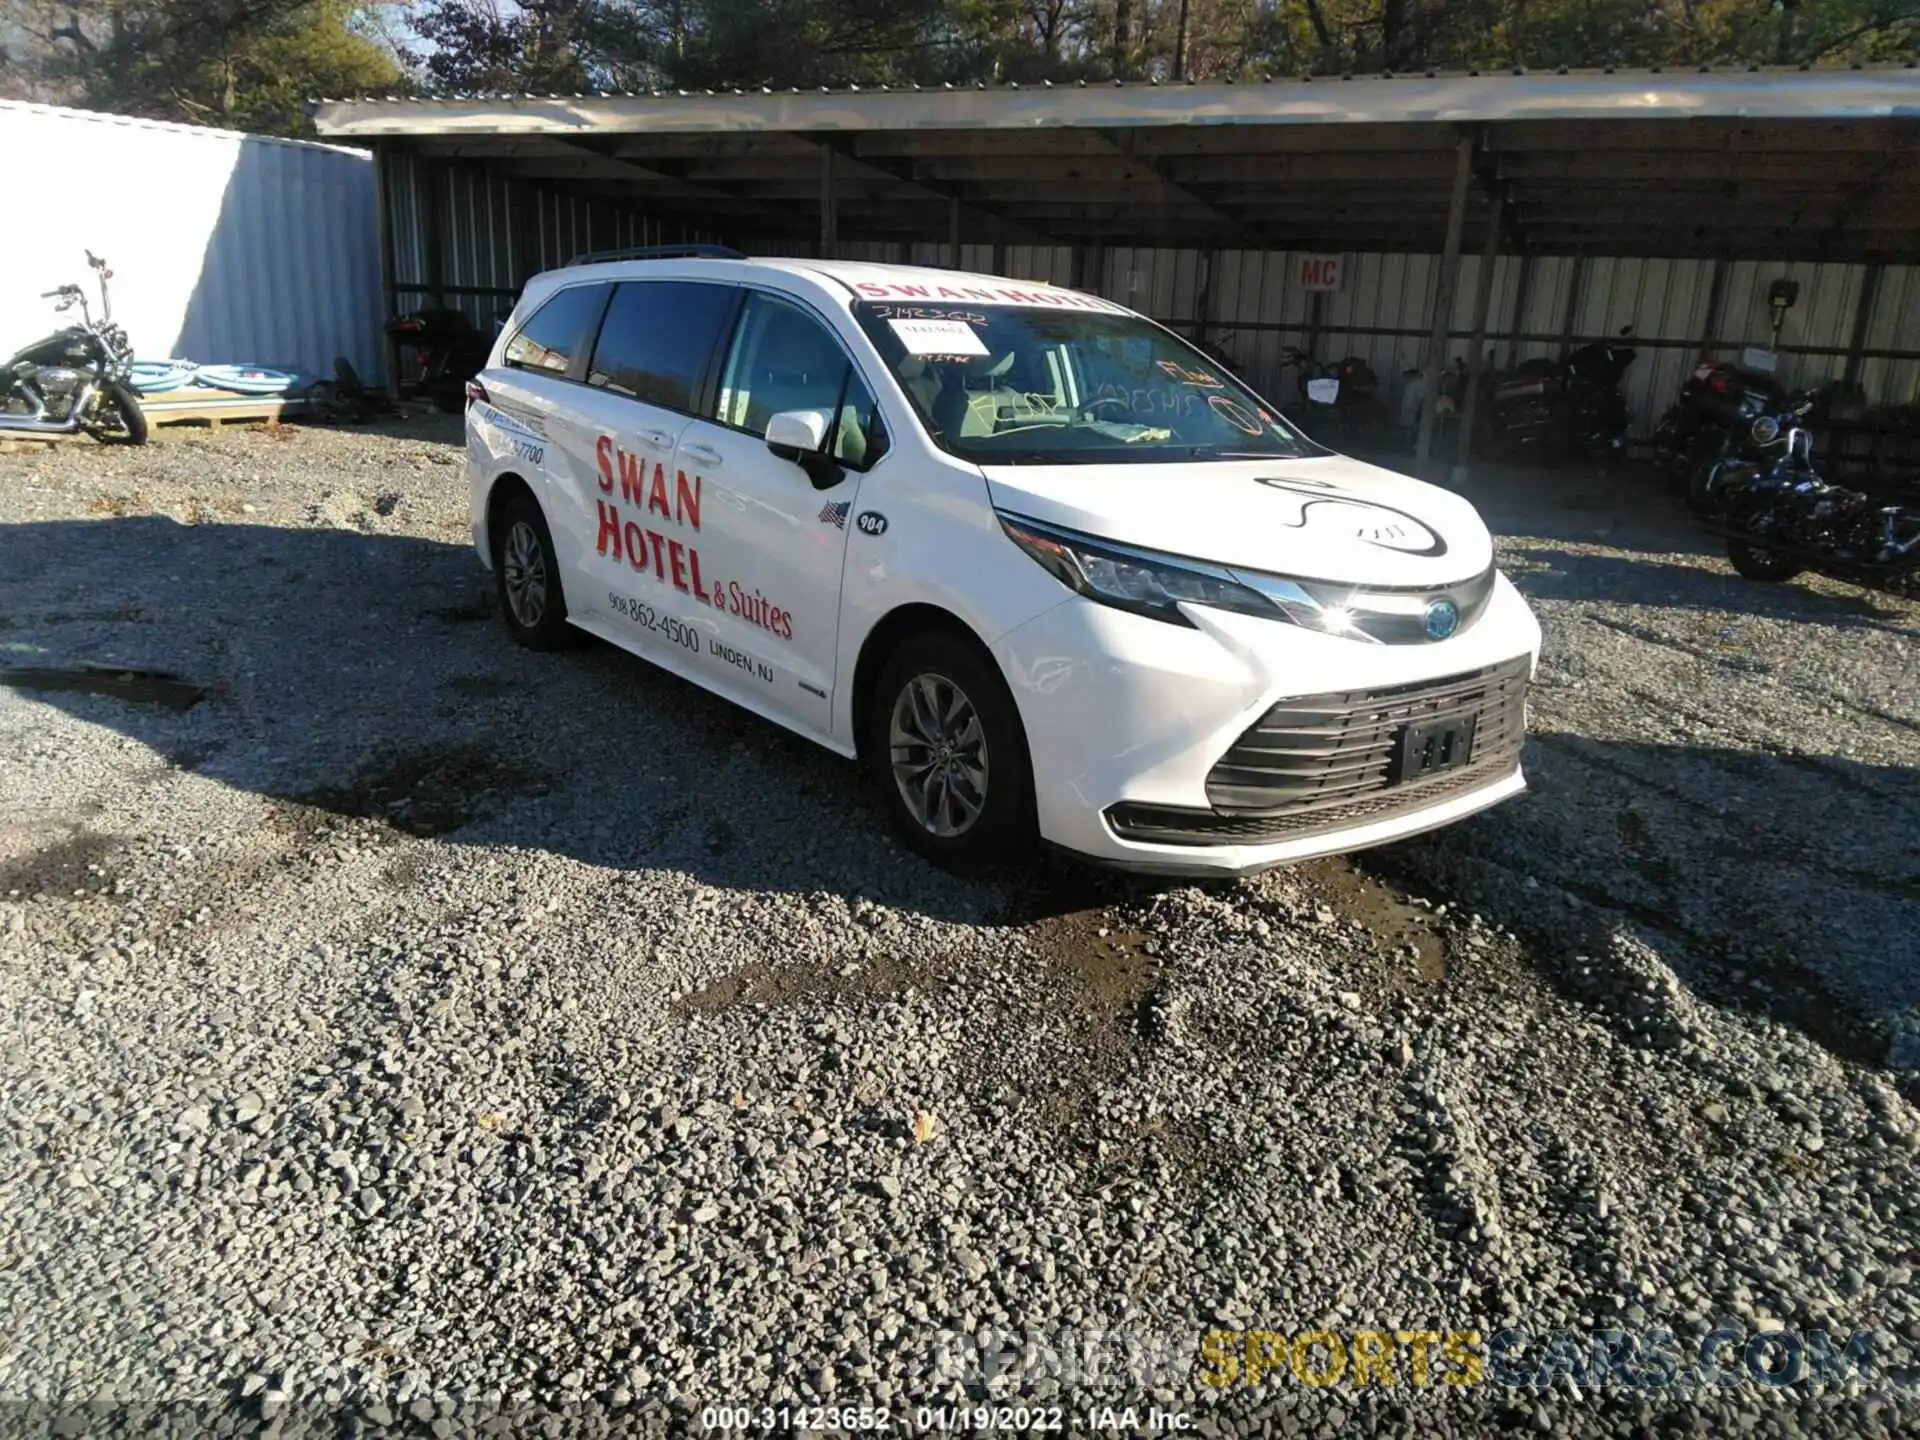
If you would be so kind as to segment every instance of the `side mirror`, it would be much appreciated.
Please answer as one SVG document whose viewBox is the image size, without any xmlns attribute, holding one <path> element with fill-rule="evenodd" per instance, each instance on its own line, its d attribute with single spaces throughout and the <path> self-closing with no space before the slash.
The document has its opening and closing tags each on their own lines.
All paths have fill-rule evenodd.
<svg viewBox="0 0 1920 1440">
<path fill-rule="evenodd" d="M 844 477 L 841 467 L 823 451 L 831 419 L 826 411 L 802 410 L 777 413 L 769 419 L 764 441 L 771 453 L 802 468 L 816 489 L 829 489 Z"/>
</svg>

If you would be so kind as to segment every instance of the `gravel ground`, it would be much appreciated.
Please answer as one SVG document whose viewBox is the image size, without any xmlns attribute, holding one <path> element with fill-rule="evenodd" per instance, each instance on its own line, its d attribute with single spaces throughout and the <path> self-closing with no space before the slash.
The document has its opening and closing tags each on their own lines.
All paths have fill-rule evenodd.
<svg viewBox="0 0 1920 1440">
<path fill-rule="evenodd" d="M 4 1001 L 0 1391 L 2 1426 L 83 1401 L 160 1405 L 188 1426 L 266 1429 L 697 1428 L 711 1404 L 874 1405 L 912 1429 L 920 1406 L 1006 1396 L 1063 1407 L 1062 1428 L 1083 1434 L 1097 1405 L 1159 1405 L 1220 1433 L 1911 1434 L 1920 1423 L 1920 1164 L 1920 609 L 1825 583 L 1749 584 L 1634 487 L 1495 477 L 1477 491 L 1546 627 L 1524 798 L 1432 838 L 1225 887 L 1148 885 L 1057 866 L 963 884 L 897 851 L 845 764 L 603 645 L 538 657 L 507 643 L 469 549 L 456 427 L 435 416 L 366 432 L 262 431 L 0 456 L 0 1002 Z M 1538 1385 L 1416 1383 L 1403 1346 L 1391 1386 L 1220 1379 L 1203 1334 L 1329 1330 L 1672 1330 L 1681 1353 L 1717 1326 L 1870 1336 L 1870 1374 L 1822 1385 L 1618 1385 L 1568 1364 Z M 95 663 L 172 672 L 178 684 L 21 673 Z"/>
</svg>

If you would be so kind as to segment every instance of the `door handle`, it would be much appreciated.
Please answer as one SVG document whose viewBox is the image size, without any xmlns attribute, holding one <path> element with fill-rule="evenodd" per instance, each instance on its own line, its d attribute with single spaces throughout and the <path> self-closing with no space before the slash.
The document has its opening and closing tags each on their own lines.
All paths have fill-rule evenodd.
<svg viewBox="0 0 1920 1440">
<path fill-rule="evenodd" d="M 671 446 L 673 437 L 665 432 L 657 431 L 638 432 L 637 437 L 640 441 L 656 449 L 664 450 Z"/>
<path fill-rule="evenodd" d="M 684 453 L 693 459 L 705 465 L 716 467 L 723 463 L 723 457 L 717 450 L 705 445 L 696 444 L 684 446 Z"/>
</svg>

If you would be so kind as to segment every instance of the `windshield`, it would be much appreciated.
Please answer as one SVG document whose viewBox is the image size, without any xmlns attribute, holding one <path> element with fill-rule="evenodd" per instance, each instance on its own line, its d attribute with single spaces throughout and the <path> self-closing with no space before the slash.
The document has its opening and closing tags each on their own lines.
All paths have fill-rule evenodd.
<svg viewBox="0 0 1920 1440">
<path fill-rule="evenodd" d="M 1327 453 L 1281 419 L 1276 410 L 1175 335 L 1138 316 L 1041 306 L 860 301 L 854 312 L 934 437 L 946 450 L 980 464 L 1042 464 L 1311 456 Z"/>
</svg>

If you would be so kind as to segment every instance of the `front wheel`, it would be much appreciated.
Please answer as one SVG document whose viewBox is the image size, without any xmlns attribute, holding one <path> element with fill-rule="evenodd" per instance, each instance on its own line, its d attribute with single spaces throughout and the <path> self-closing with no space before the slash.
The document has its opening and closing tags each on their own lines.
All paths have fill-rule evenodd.
<svg viewBox="0 0 1920 1440">
<path fill-rule="evenodd" d="M 1764 582 L 1777 583 L 1789 580 L 1801 572 L 1797 562 L 1776 552 L 1738 540 L 1729 540 L 1727 547 L 1728 557 L 1735 570 L 1745 578 Z"/>
<path fill-rule="evenodd" d="M 867 718 L 867 758 L 891 822 L 907 846 L 942 867 L 960 873 L 974 873 L 997 860 L 1015 857 L 1029 848 L 1033 835 L 1032 781 L 1026 739 L 1011 695 L 992 660 L 959 636 L 935 630 L 916 635 L 900 646 L 886 662 L 874 691 Z"/>
<path fill-rule="evenodd" d="M 114 381 L 108 383 L 89 404 L 87 415 L 81 421 L 82 428 L 100 444 L 144 445 L 149 436 L 148 422 L 135 394 L 122 382 Z"/>
</svg>

